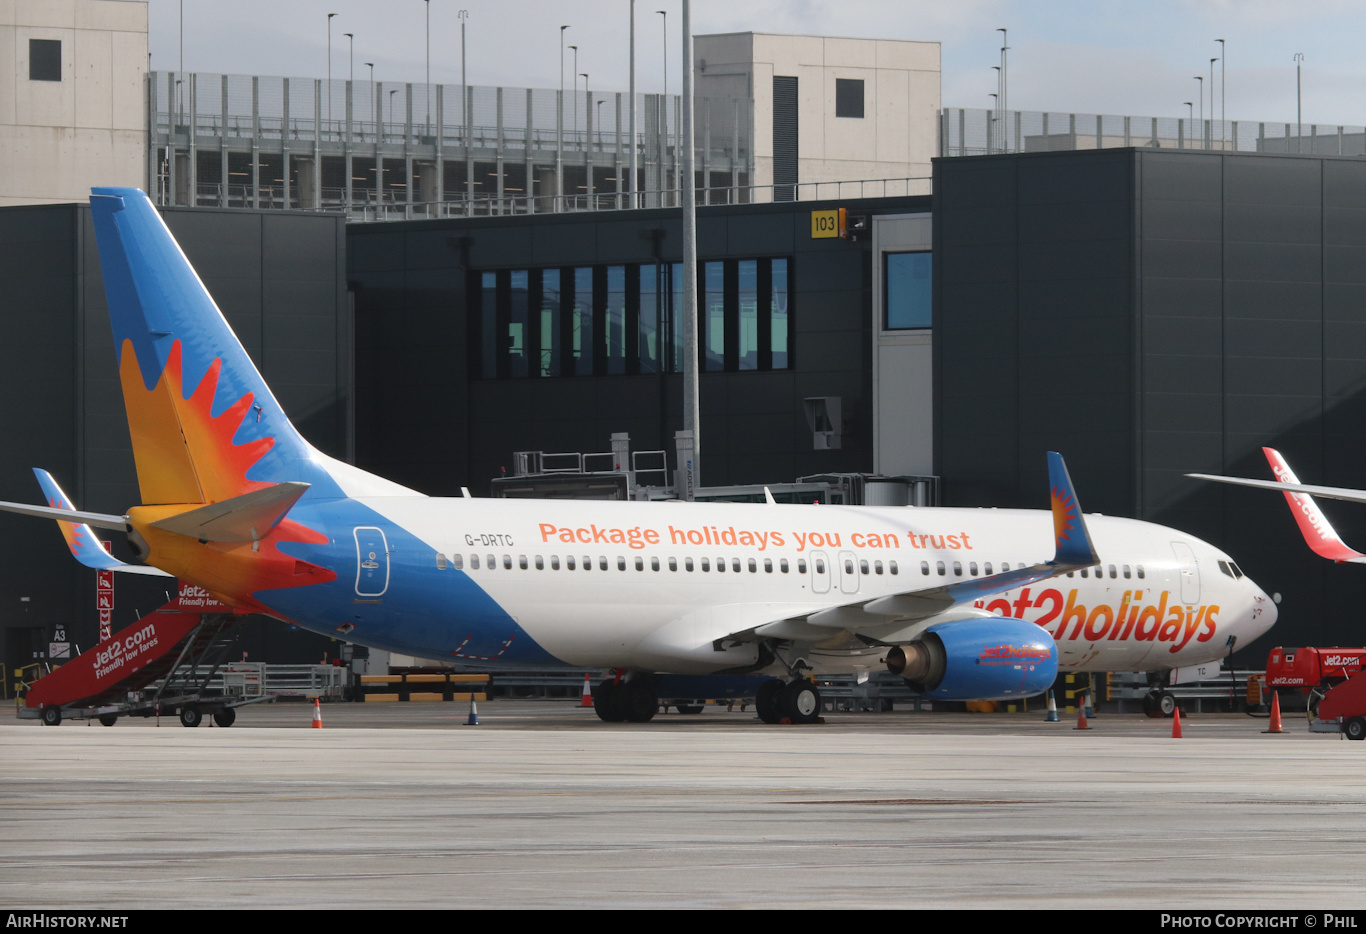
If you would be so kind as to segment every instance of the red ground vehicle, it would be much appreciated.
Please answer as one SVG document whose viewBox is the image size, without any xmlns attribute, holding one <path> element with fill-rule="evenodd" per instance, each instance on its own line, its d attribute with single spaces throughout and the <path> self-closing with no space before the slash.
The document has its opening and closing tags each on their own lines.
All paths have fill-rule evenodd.
<svg viewBox="0 0 1366 934">
<path fill-rule="evenodd" d="M 1366 654 L 1366 648 L 1317 647 L 1291 648 L 1275 647 L 1269 654 L 1266 672 L 1268 688 L 1299 688 L 1301 693 L 1308 693 L 1314 688 L 1327 688 L 1361 672 Z"/>
<path fill-rule="evenodd" d="M 1311 714 L 1318 710 L 1320 701 L 1329 689 L 1357 675 L 1366 661 L 1366 648 L 1318 647 L 1286 648 L 1277 646 L 1270 651 L 1267 664 L 1266 677 L 1267 686 L 1272 689 L 1309 695 L 1308 705 Z"/>
</svg>

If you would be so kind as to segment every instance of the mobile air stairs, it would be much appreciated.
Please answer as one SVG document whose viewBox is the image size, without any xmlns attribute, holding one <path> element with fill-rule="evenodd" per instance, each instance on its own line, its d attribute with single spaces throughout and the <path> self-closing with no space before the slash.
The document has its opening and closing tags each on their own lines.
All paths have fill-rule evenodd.
<svg viewBox="0 0 1366 934">
<path fill-rule="evenodd" d="M 106 726 L 113 726 L 121 716 L 178 715 L 182 726 L 197 727 L 208 714 L 219 727 L 229 727 L 236 719 L 235 707 L 271 698 L 207 692 L 206 687 L 235 641 L 232 632 L 240 617 L 223 611 L 187 610 L 181 601 L 172 601 L 32 683 L 17 714 L 20 719 L 39 719 L 44 725 L 57 726 L 65 719 L 97 719 Z"/>
</svg>

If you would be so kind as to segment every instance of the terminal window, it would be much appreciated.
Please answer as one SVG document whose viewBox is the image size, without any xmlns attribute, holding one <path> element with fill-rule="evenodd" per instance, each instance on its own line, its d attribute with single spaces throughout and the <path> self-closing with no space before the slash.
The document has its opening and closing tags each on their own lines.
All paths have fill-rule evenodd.
<svg viewBox="0 0 1366 934">
<path fill-rule="evenodd" d="M 888 330 L 927 329 L 931 327 L 932 293 L 931 266 L 932 255 L 930 251 L 884 253 L 884 328 Z"/>
<path fill-rule="evenodd" d="M 476 273 L 471 280 L 472 367 L 484 378 L 565 377 L 681 372 L 683 361 L 683 288 L 680 262 L 486 271 Z M 709 371 L 781 370 L 790 368 L 790 314 L 789 259 L 783 258 L 721 260 L 699 264 L 699 367 Z"/>
<path fill-rule="evenodd" d="M 41 81 L 62 81 L 61 52 L 61 40 L 29 39 L 30 80 Z"/>
<path fill-rule="evenodd" d="M 860 79 L 836 79 L 836 117 L 841 118 L 864 118 L 864 81 Z"/>
</svg>

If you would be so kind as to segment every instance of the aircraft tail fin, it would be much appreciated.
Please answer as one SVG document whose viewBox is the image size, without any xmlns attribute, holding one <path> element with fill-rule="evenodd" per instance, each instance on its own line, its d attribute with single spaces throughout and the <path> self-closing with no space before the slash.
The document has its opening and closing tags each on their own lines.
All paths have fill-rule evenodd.
<svg viewBox="0 0 1366 934">
<path fill-rule="evenodd" d="M 336 488 L 324 466 L 289 420 L 146 194 L 134 188 L 93 188 L 91 206 L 143 505 L 214 503 L 285 481 L 304 482 L 331 494 Z"/>
<path fill-rule="evenodd" d="M 1329 522 L 1312 496 L 1283 489 L 1284 495 L 1302 535 L 1309 546 L 1316 554 L 1339 563 L 1366 563 L 1366 555 L 1349 548 Z M 1299 480 L 1283 457 L 1275 448 L 1263 447 L 1263 451 L 1278 481 L 1285 484 L 1299 484 Z"/>
</svg>

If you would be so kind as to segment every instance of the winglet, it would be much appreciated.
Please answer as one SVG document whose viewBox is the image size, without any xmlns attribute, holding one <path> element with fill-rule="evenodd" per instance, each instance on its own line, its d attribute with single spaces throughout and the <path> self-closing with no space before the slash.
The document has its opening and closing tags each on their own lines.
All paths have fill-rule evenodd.
<svg viewBox="0 0 1366 934">
<path fill-rule="evenodd" d="M 1077 496 L 1062 456 L 1055 452 L 1048 452 L 1050 500 L 1055 536 L 1055 556 L 1051 564 L 1065 564 L 1080 567 L 1088 567 L 1098 564 L 1100 560 L 1093 546 Z"/>
<path fill-rule="evenodd" d="M 115 558 L 103 549 L 100 540 L 89 524 L 58 519 L 57 524 L 73 556 L 81 564 L 97 570 L 112 570 L 162 576 L 167 576 L 159 569 L 138 565 L 129 565 Z M 50 473 L 40 468 L 32 468 L 50 508 L 75 512 L 75 506 L 60 487 Z"/>
<path fill-rule="evenodd" d="M 1313 498 L 1309 494 L 1284 491 L 1284 495 L 1293 515 L 1306 542 L 1313 551 L 1322 557 L 1341 563 L 1366 559 L 1366 555 L 1352 549 L 1346 545 L 1324 515 Z M 1263 447 L 1263 451 L 1277 480 L 1284 483 L 1299 484 L 1298 479 L 1281 454 L 1273 448 Z"/>
</svg>

